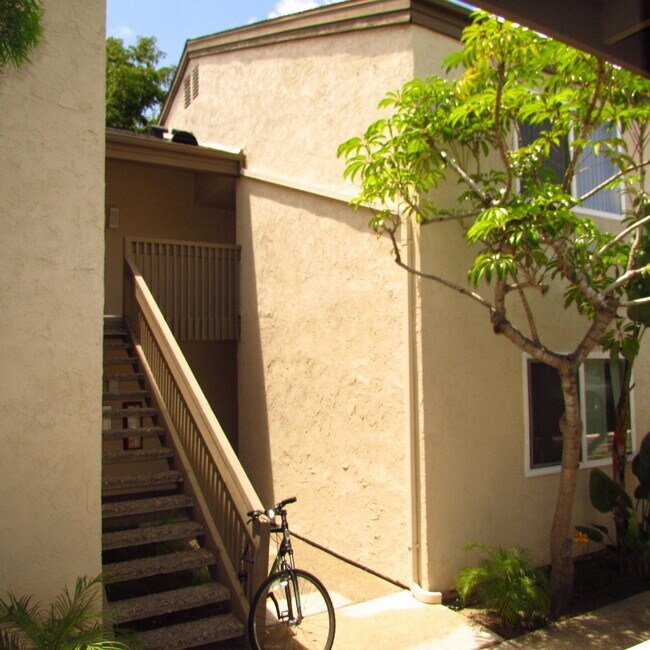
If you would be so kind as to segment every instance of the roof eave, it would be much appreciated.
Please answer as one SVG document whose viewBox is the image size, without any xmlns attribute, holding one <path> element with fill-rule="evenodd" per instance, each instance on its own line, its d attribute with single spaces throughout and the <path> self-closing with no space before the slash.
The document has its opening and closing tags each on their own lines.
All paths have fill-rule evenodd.
<svg viewBox="0 0 650 650">
<path fill-rule="evenodd" d="M 143 137 L 135 133 L 119 132 L 107 130 L 106 137 L 106 158 L 109 159 L 143 163 L 189 171 L 215 173 L 226 176 L 239 177 L 245 158 L 244 154 L 236 154 L 205 147 L 177 143 L 151 137 Z"/>
</svg>

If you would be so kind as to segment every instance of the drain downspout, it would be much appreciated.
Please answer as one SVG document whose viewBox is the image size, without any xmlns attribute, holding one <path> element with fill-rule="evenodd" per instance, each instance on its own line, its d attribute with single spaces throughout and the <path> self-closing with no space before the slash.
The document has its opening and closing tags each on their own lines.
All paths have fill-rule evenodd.
<svg viewBox="0 0 650 650">
<path fill-rule="evenodd" d="M 410 499 L 411 535 L 411 592 L 416 599 L 427 604 L 439 604 L 443 601 L 441 592 L 430 591 L 423 586 L 423 557 L 422 538 L 423 524 L 422 505 L 421 454 L 419 405 L 420 397 L 419 358 L 420 304 L 417 297 L 417 279 L 415 275 L 406 272 L 407 308 L 406 323 L 407 333 L 408 359 L 407 404 L 410 468 Z M 411 222 L 407 220 L 402 227 L 402 240 L 406 246 L 408 267 L 415 268 L 415 235 Z"/>
</svg>

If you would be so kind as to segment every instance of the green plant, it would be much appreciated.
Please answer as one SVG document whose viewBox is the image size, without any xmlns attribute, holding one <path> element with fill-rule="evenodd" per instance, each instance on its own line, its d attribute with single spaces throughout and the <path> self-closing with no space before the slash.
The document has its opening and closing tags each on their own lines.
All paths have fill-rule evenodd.
<svg viewBox="0 0 650 650">
<path fill-rule="evenodd" d="M 598 512 L 616 514 L 617 508 L 622 514 L 622 534 L 613 540 L 606 526 L 595 524 L 575 527 L 579 534 L 586 535 L 589 540 L 602 544 L 616 556 L 622 571 L 633 575 L 650 576 L 650 432 L 644 438 L 638 452 L 632 462 L 632 471 L 639 483 L 633 494 L 635 502 L 625 490 L 614 482 L 612 478 L 600 469 L 592 469 L 590 476 L 590 498 L 593 506 Z"/>
<path fill-rule="evenodd" d="M 6 601 L 0 598 L 0 647 L 6 650 L 24 650 L 28 649 L 43 650 L 124 650 L 128 647 L 123 643 L 111 639 L 110 632 L 101 624 L 101 611 L 96 607 L 97 589 L 101 579 L 78 578 L 72 595 L 66 586 L 62 592 L 47 609 L 41 603 L 32 604 L 30 596 L 17 597 L 9 592 Z"/>
<path fill-rule="evenodd" d="M 23 62 L 28 61 L 29 52 L 43 41 L 43 33 L 41 22 L 44 11 L 39 0 L 3 0 L 0 4 L 0 70 L 9 64 L 18 69 Z"/>
<path fill-rule="evenodd" d="M 478 566 L 465 568 L 459 574 L 456 580 L 456 587 L 461 601 L 464 605 L 470 602 L 495 614 L 502 624 L 513 626 L 531 626 L 547 618 L 549 610 L 549 585 L 546 573 L 532 564 L 527 558 L 527 550 L 520 547 L 505 548 L 479 543 L 465 545 L 467 550 L 480 549 L 485 555 Z"/>
</svg>

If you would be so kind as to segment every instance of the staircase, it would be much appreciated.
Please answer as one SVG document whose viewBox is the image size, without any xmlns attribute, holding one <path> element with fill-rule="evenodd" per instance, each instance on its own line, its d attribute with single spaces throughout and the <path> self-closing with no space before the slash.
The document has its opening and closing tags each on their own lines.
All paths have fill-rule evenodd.
<svg viewBox="0 0 650 650">
<path fill-rule="evenodd" d="M 175 452 L 166 445 L 166 430 L 159 425 L 158 412 L 146 387 L 129 333 L 119 321 L 112 320 L 105 323 L 104 344 L 103 446 L 102 504 L 103 522 L 103 573 L 106 595 L 105 618 L 117 628 L 133 633 L 138 650 L 179 650 L 190 648 L 245 648 L 245 627 L 230 611 L 230 592 L 216 581 L 216 559 L 202 544 L 203 527 L 192 519 L 193 501 L 183 493 L 183 477 L 175 468 Z"/>
</svg>

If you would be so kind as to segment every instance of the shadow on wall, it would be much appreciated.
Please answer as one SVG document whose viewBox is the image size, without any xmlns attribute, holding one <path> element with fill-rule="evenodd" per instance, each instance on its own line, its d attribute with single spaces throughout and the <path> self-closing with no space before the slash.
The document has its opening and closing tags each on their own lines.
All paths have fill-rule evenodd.
<svg viewBox="0 0 650 650">
<path fill-rule="evenodd" d="M 260 335 L 260 325 L 252 226 L 251 220 L 250 197 L 242 192 L 238 192 L 237 201 L 237 240 L 242 250 L 240 266 L 240 307 L 241 329 L 238 354 L 239 457 L 245 470 L 264 506 L 269 508 L 274 502 L 273 477 L 269 434 L 264 365 Z"/>
</svg>

